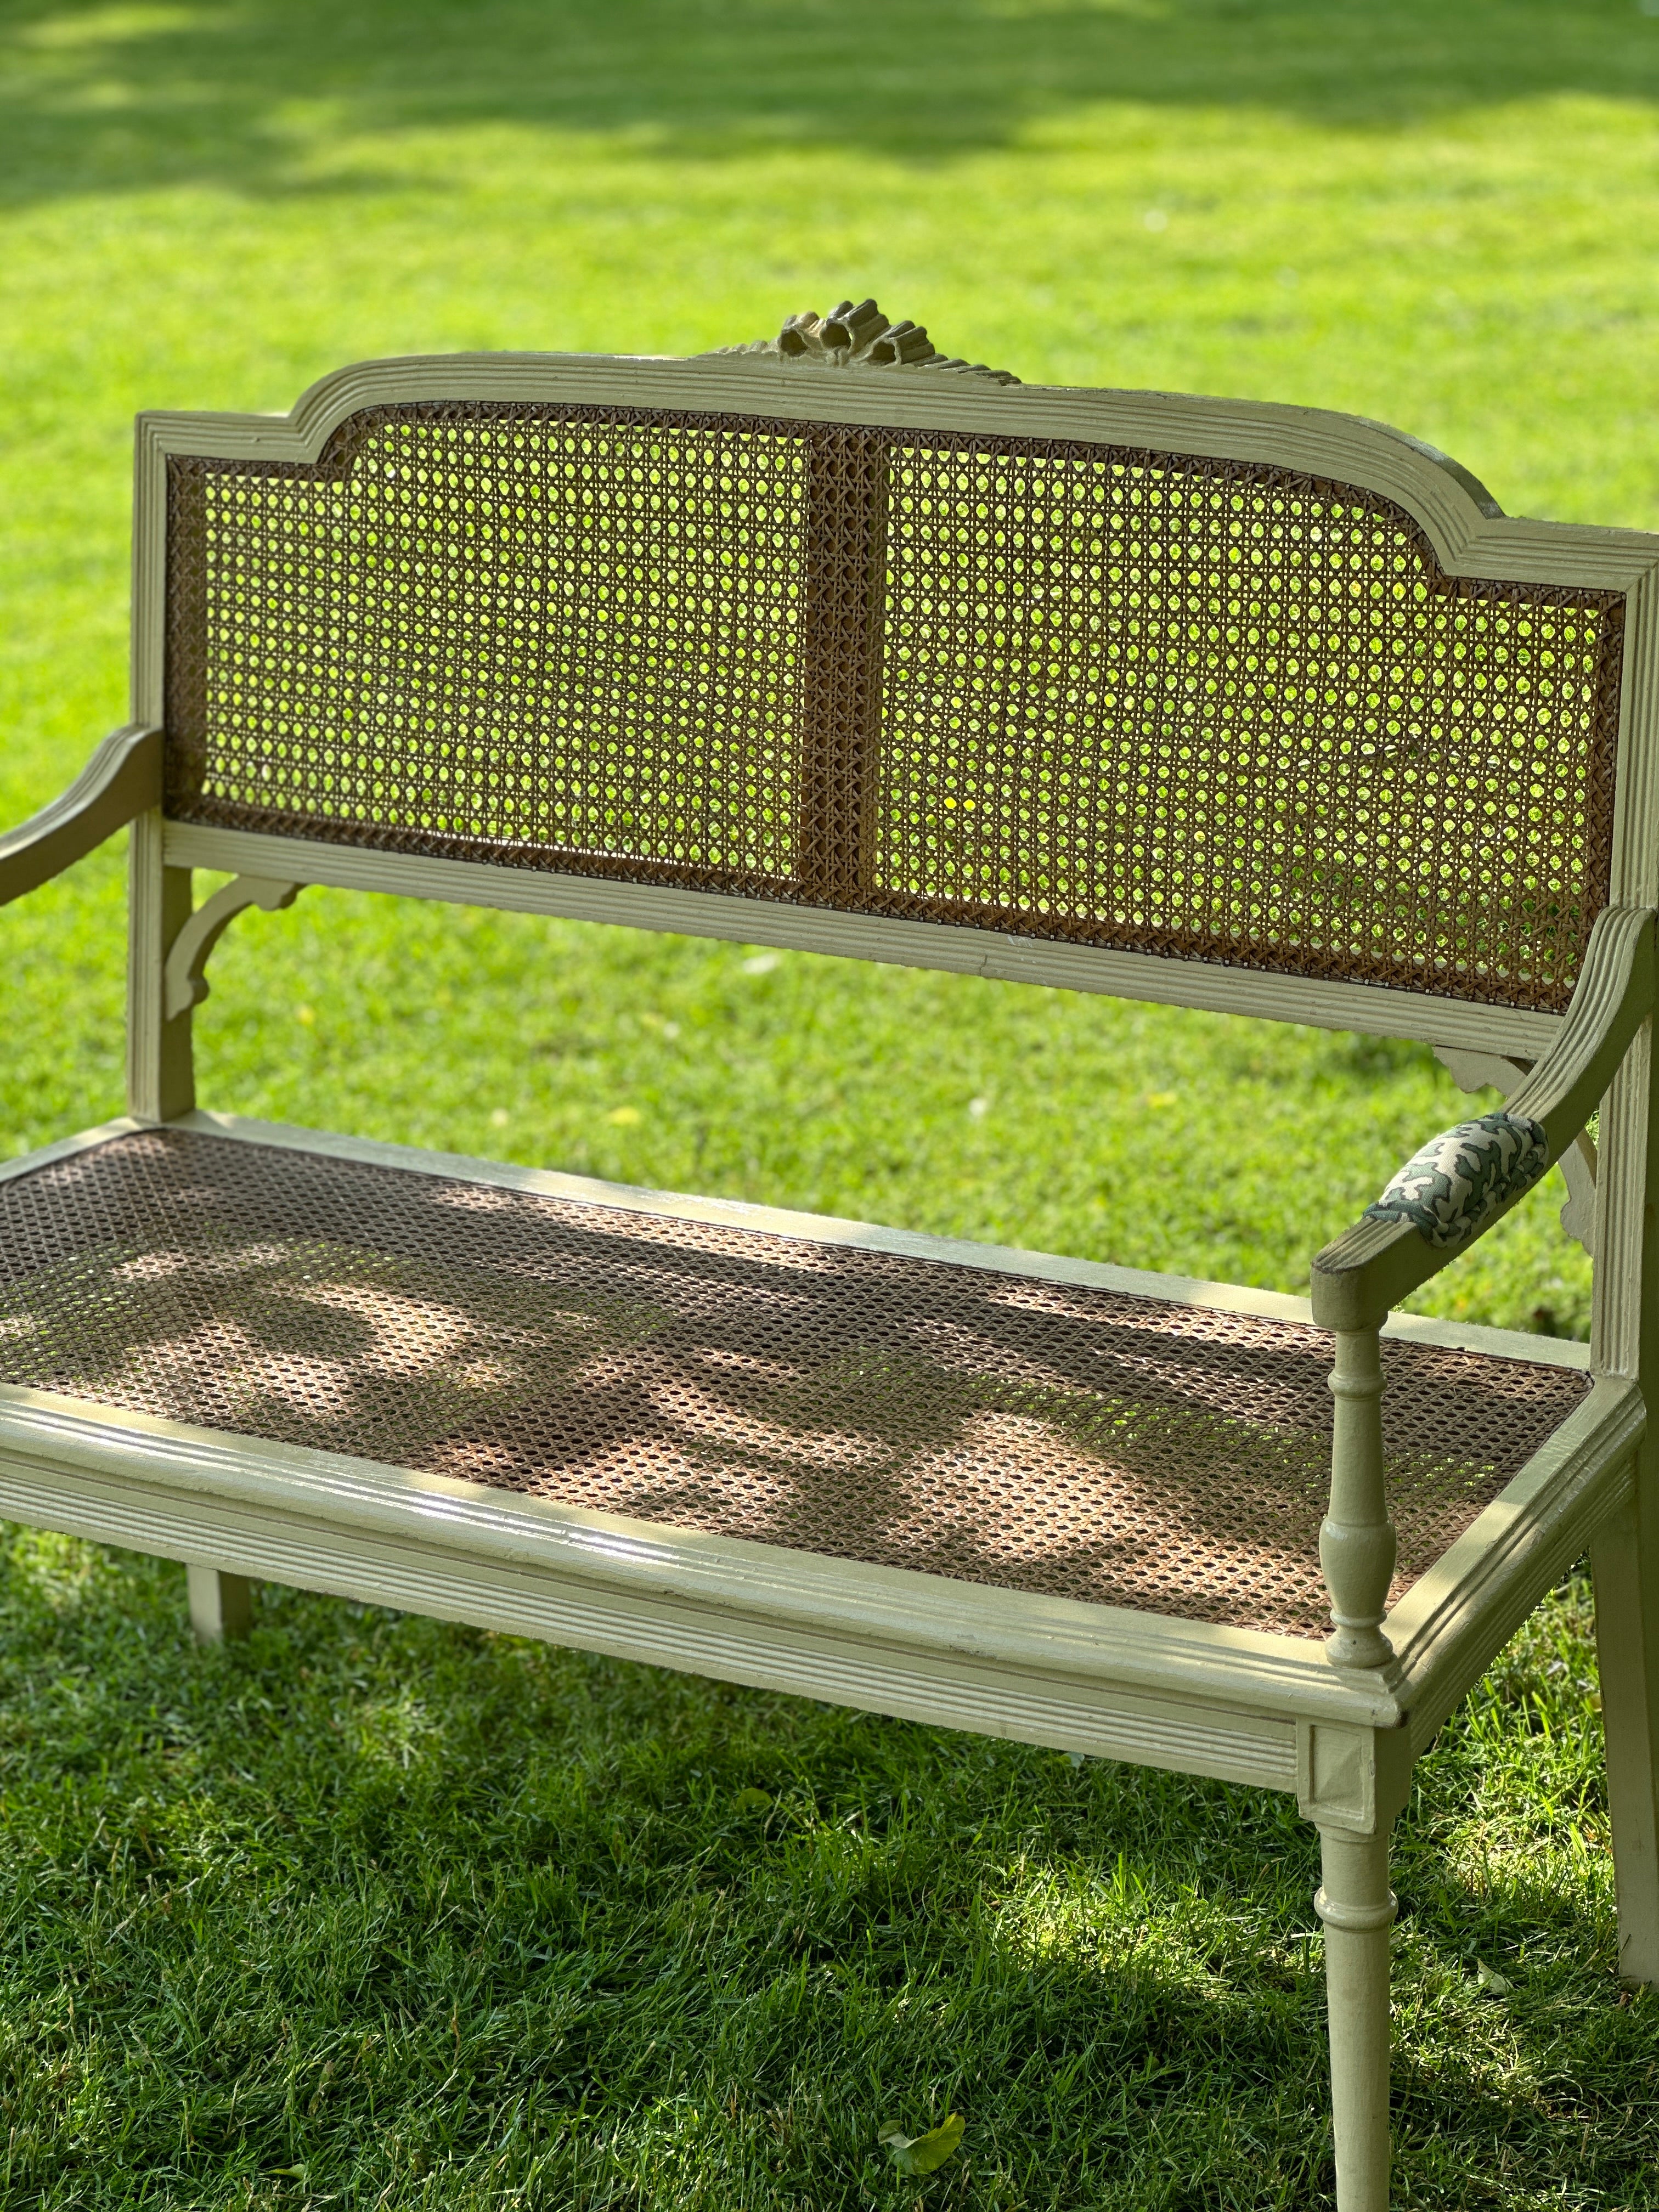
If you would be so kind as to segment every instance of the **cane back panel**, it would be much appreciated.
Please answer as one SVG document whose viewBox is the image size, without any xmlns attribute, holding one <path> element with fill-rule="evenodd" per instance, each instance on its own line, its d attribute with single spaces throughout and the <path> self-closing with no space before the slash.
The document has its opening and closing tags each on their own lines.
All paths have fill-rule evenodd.
<svg viewBox="0 0 1659 2212">
<path fill-rule="evenodd" d="M 361 411 L 312 465 L 175 457 L 169 462 L 168 811 L 175 818 L 365 847 L 687 887 L 1556 1011 L 1565 1006 L 1608 881 L 1623 614 L 1620 594 L 1448 578 L 1413 519 L 1379 495 L 1279 469 L 1058 441 L 542 404 L 421 403 Z"/>
</svg>

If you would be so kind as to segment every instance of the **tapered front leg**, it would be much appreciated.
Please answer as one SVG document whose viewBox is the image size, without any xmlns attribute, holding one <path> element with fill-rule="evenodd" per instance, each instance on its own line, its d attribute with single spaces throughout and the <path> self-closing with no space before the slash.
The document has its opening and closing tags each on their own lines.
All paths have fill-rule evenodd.
<svg viewBox="0 0 1659 2212">
<path fill-rule="evenodd" d="M 1389 2171 L 1389 1934 L 1395 1907 L 1388 1881 L 1389 1832 L 1404 1801 L 1411 1760 L 1404 1730 L 1375 1731 L 1314 1723 L 1301 1729 L 1299 1796 L 1302 1811 L 1319 1827 L 1323 1879 L 1314 1902 L 1324 1926 L 1338 2212 L 1386 2212 Z M 1336 1332 L 1330 1387 L 1335 1401 L 1330 1506 L 1321 1531 L 1321 1560 L 1331 1598 L 1334 1628 L 1325 1648 L 1335 1670 L 1356 1685 L 1381 1687 L 1398 1677 L 1394 1652 L 1382 1628 L 1397 1550 L 1388 1509 L 1379 1330 L 1374 1327 Z"/>
<path fill-rule="evenodd" d="M 1389 1885 L 1388 1830 L 1366 1837 L 1322 1827 L 1322 1882 L 1314 1902 L 1324 1929 L 1338 2212 L 1386 2212 L 1389 2191 L 1390 1932 L 1396 1905 Z"/>
<path fill-rule="evenodd" d="M 198 1639 L 204 1644 L 240 1639 L 248 1633 L 252 1625 L 252 1589 L 249 1580 L 242 1576 L 192 1565 L 186 1567 L 190 1618 Z"/>
</svg>

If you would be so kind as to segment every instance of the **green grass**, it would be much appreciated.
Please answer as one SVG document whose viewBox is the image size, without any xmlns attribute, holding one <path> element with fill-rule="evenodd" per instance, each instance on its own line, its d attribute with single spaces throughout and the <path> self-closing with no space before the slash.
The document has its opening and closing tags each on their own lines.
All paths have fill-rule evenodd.
<svg viewBox="0 0 1659 2212">
<path fill-rule="evenodd" d="M 177 1571 L 25 1534 L 0 1577 L 0 2206 L 854 2208 L 868 2205 L 1298 2208 L 1329 2198 L 1310 1838 L 1281 1801 L 850 1716 L 274 1591 L 246 1650 L 202 1656 L 184 1641 Z M 275 408 L 354 356 L 488 346 L 689 350 L 766 332 L 788 312 L 867 289 L 951 349 L 1040 379 L 1200 389 L 1354 409 L 1449 448 L 1513 511 L 1659 526 L 1652 362 L 1659 329 L 1659 24 L 1622 0 L 653 0 L 76 6 L 0 4 L 0 816 L 45 799 L 122 713 L 130 415 L 139 405 Z M 204 1103 L 407 1140 L 1296 1289 L 1311 1252 L 1462 1100 L 1425 1051 L 993 985 L 316 892 L 227 939 L 198 1030 Z M 1653 2109 L 1659 2005 L 1619 1988 L 1586 1603 L 1576 1585 L 1546 1609 L 1427 1760 L 1401 1832 L 1397 2200 L 1405 2206 L 1632 2208 L 1659 2203 Z M 119 855 L 112 848 L 3 918 L 0 1144 L 16 1151 L 119 1109 Z M 1418 1303 L 1467 1317 L 1583 1332 L 1589 1278 L 1541 1194 Z M 873 2146 L 890 2118 L 914 2131 L 954 2105 L 969 2120 L 964 2153 L 921 2189 L 892 2177 Z M 1481 1960 L 1516 1984 L 1502 2002 L 1478 1990 Z"/>
<path fill-rule="evenodd" d="M 1310 1936 L 1314 1850 L 1288 1800 L 923 1729 L 272 1590 L 249 1646 L 203 1656 L 180 1635 L 177 1571 L 26 1534 L 7 1547 L 0 1747 L 9 1842 L 0 2034 L 8 2205 L 811 2208 L 891 2207 L 1298 2208 L 1329 2201 L 1319 1949 Z M 1423 1769 L 1399 1854 L 1397 2121 L 1407 2205 L 1651 2204 L 1659 2007 L 1618 1987 L 1584 1597 L 1576 1588 L 1527 1632 Z M 875 2135 L 890 2117 L 915 2130 L 954 2107 L 969 2119 L 965 2154 L 920 2193 L 889 2176 Z M 1480 1990 L 1483 1962 L 1514 1985 L 1501 2001 Z"/>
</svg>

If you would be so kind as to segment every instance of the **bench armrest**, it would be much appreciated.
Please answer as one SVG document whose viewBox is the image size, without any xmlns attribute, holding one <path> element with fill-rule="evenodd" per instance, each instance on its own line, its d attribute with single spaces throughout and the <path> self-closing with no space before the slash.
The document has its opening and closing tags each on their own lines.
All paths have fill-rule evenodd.
<svg viewBox="0 0 1659 2212">
<path fill-rule="evenodd" d="M 1649 908 L 1607 908 L 1597 917 L 1571 1008 L 1556 1042 L 1499 1110 L 1444 1132 L 1415 1154 L 1360 1220 L 1318 1254 L 1313 1263 L 1312 1295 L 1316 1321 L 1338 1331 L 1375 1328 L 1401 1298 L 1437 1273 L 1505 1214 L 1571 1143 L 1598 1103 L 1655 998 L 1655 914 Z"/>
<path fill-rule="evenodd" d="M 134 723 L 116 731 L 100 744 L 80 775 L 64 793 L 15 829 L 0 836 L 0 905 L 24 895 L 59 873 L 140 813 L 161 801 L 163 735 L 159 729 Z"/>
</svg>

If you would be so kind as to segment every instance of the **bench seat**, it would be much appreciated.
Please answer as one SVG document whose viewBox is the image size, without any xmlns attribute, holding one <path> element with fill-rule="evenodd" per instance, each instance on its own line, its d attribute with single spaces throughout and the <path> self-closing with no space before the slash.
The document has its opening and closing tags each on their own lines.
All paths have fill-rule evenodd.
<svg viewBox="0 0 1659 2212">
<path fill-rule="evenodd" d="M 1659 1118 L 1651 1083 L 1659 916 L 1659 538 L 1510 519 L 1455 462 L 1374 423 L 1241 402 L 1026 387 L 951 357 L 866 301 L 788 321 L 776 340 L 691 362 L 525 355 L 355 365 L 276 417 L 146 415 L 137 432 L 132 713 L 61 798 L 0 841 L 0 902 L 25 895 L 131 823 L 127 1118 L 0 1168 L 0 1515 L 183 1561 L 199 1635 L 246 1632 L 253 1580 L 289 1584 L 880 1711 L 1288 1791 L 1319 1832 L 1339 2212 L 1387 2212 L 1390 1836 L 1418 1754 L 1559 1574 L 1591 1551 L 1623 1973 L 1659 1986 L 1659 1460 L 1644 1409 L 1659 1358 Z M 198 1112 L 191 1029 L 223 930 L 320 886 L 726 939 L 1416 1041 L 1501 1102 L 1416 1145 L 1365 1212 L 1312 1259 L 1312 1301 L 507 1167 Z M 1592 1347 L 1459 1328 L 1397 1310 L 1536 1189 L 1552 1163 L 1570 1178 L 1565 1226 L 1593 1255 Z M 1185 1170 L 1219 1189 L 1232 1162 L 1219 1126 Z"/>
<path fill-rule="evenodd" d="M 14 1166 L 0 1186 L 0 1382 L 239 1437 L 308 1449 L 650 1523 L 994 1588 L 1313 1640 L 1329 1630 L 1317 1541 L 1330 1480 L 1329 1339 L 1297 1301 L 1079 1262 L 430 1155 L 198 1114 L 173 1127 L 121 1127 Z M 1385 1344 L 1386 1437 L 1399 1550 L 1395 1605 L 1547 1444 L 1590 1392 L 1580 1348 L 1401 1319 Z"/>
</svg>

